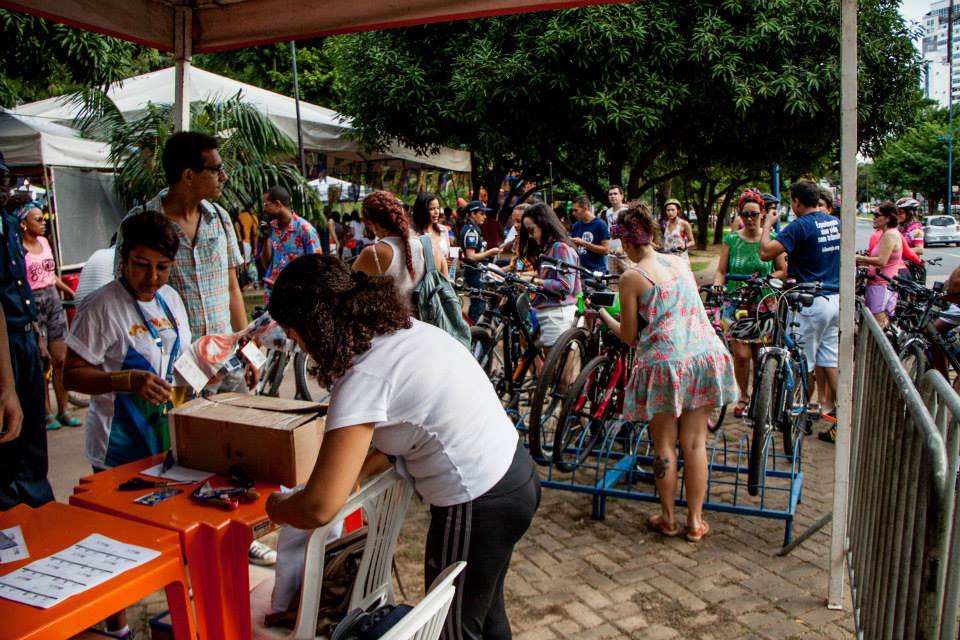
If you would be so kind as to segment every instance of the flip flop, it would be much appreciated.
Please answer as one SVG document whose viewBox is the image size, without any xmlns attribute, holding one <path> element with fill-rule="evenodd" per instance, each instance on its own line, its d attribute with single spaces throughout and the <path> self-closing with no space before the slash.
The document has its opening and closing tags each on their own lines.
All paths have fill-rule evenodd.
<svg viewBox="0 0 960 640">
<path fill-rule="evenodd" d="M 46 431 L 52 431 L 60 429 L 62 425 L 57 419 L 54 414 L 48 414 L 46 417 Z"/>
<path fill-rule="evenodd" d="M 56 420 L 63 426 L 70 427 L 77 427 L 82 426 L 83 422 L 73 416 L 68 412 L 63 412 L 56 416 Z"/>
<path fill-rule="evenodd" d="M 648 528 L 666 537 L 675 537 L 679 534 L 679 530 L 674 523 L 674 527 L 670 529 L 661 515 L 653 515 L 648 518 L 646 522 Z"/>
<path fill-rule="evenodd" d="M 710 525 L 704 521 L 702 526 L 696 529 L 687 528 L 685 536 L 688 541 L 693 542 L 698 542 L 708 535 L 711 529 Z"/>
</svg>

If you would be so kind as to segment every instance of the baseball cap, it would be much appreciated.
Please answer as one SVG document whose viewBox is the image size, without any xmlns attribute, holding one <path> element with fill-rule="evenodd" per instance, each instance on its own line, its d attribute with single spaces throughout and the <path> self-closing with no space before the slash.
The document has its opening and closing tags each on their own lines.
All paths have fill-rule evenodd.
<svg viewBox="0 0 960 640">
<path fill-rule="evenodd" d="M 478 200 L 474 200 L 466 204 L 463 208 L 463 212 L 466 214 L 470 214 L 478 211 L 489 212 L 493 210 L 485 206 L 482 202 Z"/>
</svg>

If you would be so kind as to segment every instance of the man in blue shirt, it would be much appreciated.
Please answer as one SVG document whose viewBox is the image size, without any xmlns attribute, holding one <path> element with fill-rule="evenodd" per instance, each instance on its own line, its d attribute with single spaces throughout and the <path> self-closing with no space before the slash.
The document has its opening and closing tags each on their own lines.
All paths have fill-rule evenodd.
<svg viewBox="0 0 960 640">
<path fill-rule="evenodd" d="M 596 272 L 607 273 L 606 259 L 610 240 L 609 231 L 606 223 L 594 214 L 592 206 L 588 197 L 583 194 L 574 199 L 572 206 L 572 212 L 577 221 L 573 224 L 571 232 L 571 240 L 577 248 L 581 266 Z"/>
<path fill-rule="evenodd" d="M 788 253 L 788 276 L 801 283 L 820 282 L 826 297 L 817 296 L 811 307 L 791 318 L 790 322 L 796 322 L 808 362 L 815 365 L 816 387 L 823 417 L 835 425 L 835 403 L 838 375 L 840 231 L 840 220 L 819 209 L 819 187 L 810 181 L 799 181 L 790 187 L 791 206 L 797 217 L 778 234 L 775 240 L 770 240 L 770 232 L 775 216 L 766 216 L 761 237 L 760 255 L 763 260 L 771 260 L 782 253 Z M 823 440 L 834 442 L 836 433 L 834 425 L 829 431 L 818 435 Z"/>
<path fill-rule="evenodd" d="M 479 226 L 486 220 L 487 215 L 491 210 L 483 205 L 481 201 L 471 201 L 463 209 L 462 213 L 467 219 L 460 233 L 459 243 L 465 259 L 480 262 L 496 255 L 501 251 L 500 247 L 487 249 Z M 485 308 L 485 302 L 482 298 L 472 297 L 467 315 L 473 323 L 477 323 Z M 475 269 L 464 268 L 464 280 L 467 285 L 474 288 L 483 288 L 481 272 Z"/>
<path fill-rule="evenodd" d="M 4 330 L 0 332 L 0 429 L 0 512 L 22 503 L 37 507 L 53 499 L 52 490 L 47 479 L 48 462 L 44 407 L 44 394 L 46 390 L 35 322 L 37 318 L 34 300 L 27 280 L 23 246 L 19 232 L 19 221 L 5 210 L 10 174 L 0 154 L 0 264 L 0 320 Z"/>
</svg>

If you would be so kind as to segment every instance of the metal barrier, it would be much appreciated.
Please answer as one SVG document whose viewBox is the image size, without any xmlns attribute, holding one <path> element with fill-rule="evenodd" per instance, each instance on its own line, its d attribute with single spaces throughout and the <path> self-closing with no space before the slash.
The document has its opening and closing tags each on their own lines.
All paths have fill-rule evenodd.
<svg viewBox="0 0 960 640">
<path fill-rule="evenodd" d="M 953 517 L 952 505 L 954 469 L 950 468 L 943 437 L 921 396 L 871 313 L 863 311 L 856 350 L 848 528 L 845 548 L 858 638 L 938 638 L 943 615 L 947 549 Z M 943 404 L 947 388 L 930 381 L 930 387 Z"/>
<path fill-rule="evenodd" d="M 945 537 L 946 545 L 941 559 L 945 581 L 940 620 L 940 638 L 944 640 L 957 638 L 958 616 L 960 609 L 960 511 L 957 504 L 957 484 L 960 479 L 960 420 L 960 397 L 938 371 L 928 371 L 921 381 L 920 392 L 946 447 L 948 476 L 945 489 L 944 502 L 952 513 L 952 518 L 947 515 L 948 530 Z"/>
</svg>

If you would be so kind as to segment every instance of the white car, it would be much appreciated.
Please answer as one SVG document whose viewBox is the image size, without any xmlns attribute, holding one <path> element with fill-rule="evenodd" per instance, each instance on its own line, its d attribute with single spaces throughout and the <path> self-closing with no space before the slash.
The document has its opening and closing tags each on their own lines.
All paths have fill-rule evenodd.
<svg viewBox="0 0 960 640">
<path fill-rule="evenodd" d="M 924 246 L 930 246 L 936 244 L 948 244 L 953 243 L 960 247 L 960 225 L 955 217 L 948 215 L 935 215 L 924 218 Z"/>
</svg>

